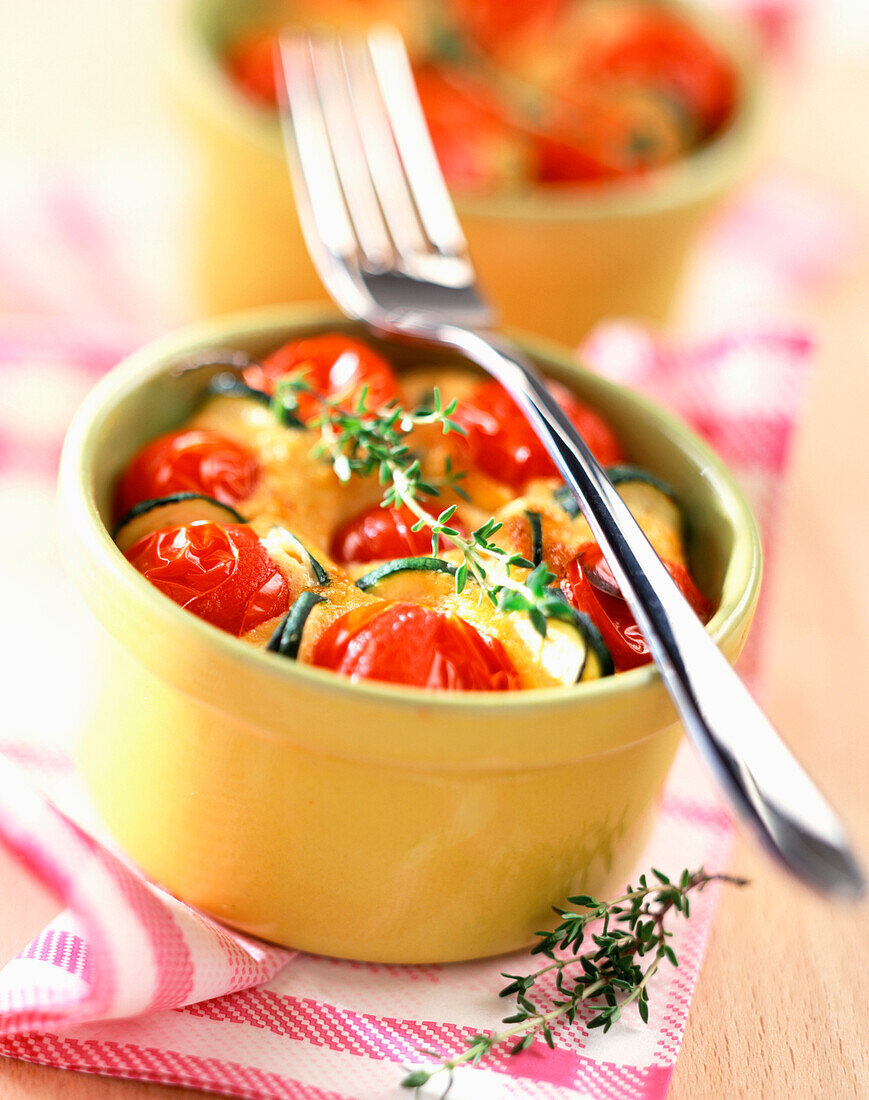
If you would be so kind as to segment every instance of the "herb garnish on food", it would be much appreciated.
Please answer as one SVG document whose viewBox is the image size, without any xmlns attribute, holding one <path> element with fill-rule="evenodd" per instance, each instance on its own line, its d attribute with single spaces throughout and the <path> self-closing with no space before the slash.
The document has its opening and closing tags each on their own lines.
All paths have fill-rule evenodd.
<svg viewBox="0 0 869 1100">
<path fill-rule="evenodd" d="M 510 980 L 499 996 L 516 998 L 516 1011 L 502 1020 L 508 1027 L 501 1031 L 474 1035 L 467 1042 L 466 1050 L 449 1058 L 428 1049 L 420 1052 L 434 1059 L 434 1067 L 413 1069 L 401 1083 L 406 1088 L 419 1089 L 435 1076 L 446 1075 L 444 1097 L 452 1084 L 454 1070 L 463 1065 L 476 1065 L 496 1048 L 511 1042 L 510 1055 L 525 1049 L 539 1036 L 554 1049 L 553 1026 L 562 1021 L 572 1025 L 584 1004 L 592 1007 L 596 1013 L 584 1022 L 587 1028 L 610 1029 L 629 1005 L 636 1004 L 642 1022 L 648 1022 L 649 982 L 664 961 L 678 967 L 677 957 L 669 941 L 674 934 L 665 927 L 667 919 L 680 911 L 686 919 L 690 914 L 689 895 L 716 880 L 744 887 L 748 880 L 723 874 L 707 874 L 702 868 L 694 872 L 684 870 L 676 882 L 654 868 L 651 873 L 655 880 L 650 884 L 642 874 L 636 887 L 628 886 L 625 894 L 606 903 L 584 894 L 567 900 L 581 912 L 554 908 L 561 920 L 555 930 L 535 933 L 540 939 L 531 951 L 550 960 L 548 964 L 527 975 L 502 974 Z M 529 993 L 541 977 L 554 972 L 556 994 L 547 1005 L 534 1003 Z M 579 953 L 588 933 L 593 946 Z M 588 927 L 601 920 L 603 925 L 596 933 Z"/>
<path fill-rule="evenodd" d="M 536 631 L 545 638 L 547 619 L 554 618 L 570 621 L 574 615 L 559 593 L 550 587 L 555 578 L 542 560 L 536 567 L 520 554 L 510 553 L 492 540 L 502 525 L 492 517 L 466 536 L 449 523 L 458 507 L 452 504 L 435 515 L 422 502 L 422 498 L 435 498 L 446 487 L 464 499 L 469 499 L 459 483 L 464 474 L 454 470 L 448 457 L 442 478 L 425 480 L 419 460 L 405 441 L 408 434 L 419 425 L 440 425 L 444 434 L 465 432 L 452 418 L 458 402 L 453 401 L 444 407 L 437 387 L 433 391 L 431 407 L 410 412 L 396 402 L 375 412 L 366 408 L 367 391 L 363 389 L 354 408 L 348 411 L 339 398 L 331 399 L 319 394 L 299 375 L 279 380 L 271 403 L 275 415 L 282 423 L 295 417 L 298 395 L 304 393 L 316 399 L 321 411 L 307 426 L 319 429 L 321 437 L 316 452 L 331 464 L 340 481 L 377 475 L 384 488 L 382 507 L 407 507 L 417 518 L 414 531 L 426 528 L 431 532 L 433 557 L 438 555 L 441 538 L 449 540 L 463 556 L 455 575 L 456 592 L 462 592 L 471 580 L 502 611 L 527 613 Z M 522 581 L 511 574 L 514 567 L 531 570 Z"/>
</svg>

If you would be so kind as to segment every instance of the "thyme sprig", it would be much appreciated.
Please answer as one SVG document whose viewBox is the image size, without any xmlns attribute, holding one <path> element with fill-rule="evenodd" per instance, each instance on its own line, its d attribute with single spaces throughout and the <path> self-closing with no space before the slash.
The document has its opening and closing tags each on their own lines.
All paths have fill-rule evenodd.
<svg viewBox="0 0 869 1100">
<path fill-rule="evenodd" d="M 462 471 L 454 471 L 448 461 L 443 480 L 424 481 L 419 460 L 407 445 L 406 436 L 415 427 L 428 424 L 440 424 L 444 433 L 463 432 L 462 428 L 450 418 L 456 407 L 456 401 L 444 409 L 437 394 L 432 408 L 409 412 L 396 403 L 376 413 L 367 410 L 367 387 L 363 388 L 354 407 L 348 409 L 342 397 L 328 398 L 314 390 L 303 377 L 292 375 L 278 382 L 271 404 L 272 411 L 281 422 L 292 424 L 297 421 L 299 394 L 306 394 L 319 404 L 320 414 L 308 422 L 308 426 L 319 429 L 321 437 L 317 450 L 319 455 L 330 461 L 339 479 L 346 483 L 352 476 L 367 477 L 377 474 L 382 484 L 390 484 L 392 471 L 400 470 L 411 495 L 437 495 L 446 485 L 462 496 L 466 496 L 458 483 L 465 475 Z"/>
<path fill-rule="evenodd" d="M 312 389 L 302 376 L 293 375 L 279 381 L 272 402 L 272 410 L 282 423 L 297 423 L 298 396 L 303 393 L 315 398 L 321 411 L 308 425 L 320 429 L 319 456 L 330 462 L 340 481 L 377 475 L 384 488 L 382 507 L 406 507 L 416 518 L 413 531 L 430 530 L 433 556 L 438 556 L 443 539 L 462 555 L 455 577 L 456 592 L 461 593 L 472 580 L 499 610 L 527 613 L 536 631 L 545 638 L 547 618 L 572 619 L 571 610 L 551 584 L 556 579 L 543 562 L 536 567 L 520 554 L 509 552 L 492 539 L 503 525 L 491 517 L 467 536 L 450 523 L 458 507 L 453 504 L 434 514 L 422 500 L 439 496 L 447 488 L 466 500 L 470 499 L 459 483 L 465 472 L 455 470 L 448 456 L 441 478 L 425 478 L 418 458 L 405 439 L 414 428 L 423 425 L 439 425 L 444 435 L 452 433 L 464 434 L 464 429 L 452 418 L 458 404 L 454 399 L 444 407 L 439 390 L 434 388 L 429 406 L 410 411 L 395 403 L 375 412 L 367 409 L 367 391 L 363 389 L 354 407 L 348 409 L 343 397 L 328 398 Z M 532 570 L 522 581 L 512 574 L 514 567 Z"/>
<path fill-rule="evenodd" d="M 516 998 L 516 1011 L 502 1020 L 507 1029 L 470 1036 L 465 1051 L 448 1058 L 426 1049 L 420 1052 L 435 1059 L 434 1067 L 413 1069 L 401 1083 L 406 1088 L 419 1089 L 435 1076 L 446 1075 L 444 1097 L 452 1084 L 454 1070 L 463 1065 L 476 1065 L 497 1047 L 510 1043 L 510 1055 L 526 1049 L 539 1037 L 554 1049 L 553 1026 L 562 1021 L 571 1026 L 586 1005 L 594 1010 L 584 1026 L 609 1031 L 629 1005 L 636 1004 L 642 1022 L 649 1022 L 649 982 L 664 961 L 678 967 L 678 960 L 670 941 L 673 934 L 666 926 L 667 919 L 676 913 L 690 917 L 689 893 L 702 891 L 710 882 L 719 881 L 745 887 L 747 880 L 723 874 L 708 874 L 702 869 L 692 872 L 685 869 L 675 882 L 656 869 L 651 869 L 652 883 L 642 874 L 636 887 L 628 886 L 626 893 L 606 903 L 584 894 L 567 899 L 578 911 L 554 908 L 561 921 L 554 930 L 535 933 L 540 939 L 531 952 L 548 958 L 550 963 L 527 975 L 503 974 L 510 981 L 499 996 Z M 555 975 L 555 996 L 544 1006 L 531 999 L 530 991 L 544 975 Z M 593 945 L 580 953 L 587 936 Z M 602 921 L 598 931 L 590 928 Z"/>
</svg>

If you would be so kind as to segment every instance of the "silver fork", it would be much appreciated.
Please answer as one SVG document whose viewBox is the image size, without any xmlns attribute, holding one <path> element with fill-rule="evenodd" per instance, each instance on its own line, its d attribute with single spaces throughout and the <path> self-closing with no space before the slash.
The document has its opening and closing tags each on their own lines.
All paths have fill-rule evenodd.
<svg viewBox="0 0 869 1100">
<path fill-rule="evenodd" d="M 604 472 L 548 390 L 534 364 L 492 330 L 494 315 L 478 288 L 466 244 L 428 134 L 404 45 L 397 31 L 375 28 L 366 38 L 286 33 L 280 39 L 278 73 L 286 144 L 300 219 L 308 248 L 323 283 L 342 310 L 386 334 L 452 348 L 486 370 L 510 392 L 545 445 L 578 502 L 640 626 L 686 730 L 738 814 L 778 861 L 803 881 L 824 892 L 858 898 L 865 890 L 864 877 L 838 818 L 783 742 L 698 620 Z"/>
</svg>

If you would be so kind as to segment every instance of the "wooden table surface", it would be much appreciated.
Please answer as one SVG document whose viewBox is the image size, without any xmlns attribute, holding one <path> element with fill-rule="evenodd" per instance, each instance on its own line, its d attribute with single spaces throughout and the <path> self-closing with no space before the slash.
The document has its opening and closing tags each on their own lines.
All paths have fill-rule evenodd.
<svg viewBox="0 0 869 1100">
<path fill-rule="evenodd" d="M 805 321 L 819 337 L 820 351 L 805 423 L 798 442 L 774 577 L 767 701 L 769 710 L 809 769 L 842 812 L 865 851 L 869 850 L 869 728 L 869 584 L 864 563 L 869 531 L 869 251 L 861 241 L 846 277 L 806 307 Z M 869 1097 L 869 1034 L 865 982 L 869 937 L 868 908 L 834 907 L 783 880 L 763 858 L 741 842 L 732 867 L 754 880 L 751 889 L 724 893 L 669 1096 L 671 1100 L 735 1097 Z M 826 179 L 869 211 L 869 152 L 859 135 L 867 134 L 866 117 L 854 118 L 854 104 L 869 104 L 869 65 L 829 64 L 815 66 L 777 136 L 779 159 L 817 179 Z M 0 1058 L 0 1095 L 6 1100 L 183 1100 L 204 1097 L 205 1093 L 85 1076 Z M 18 913 L 0 924 L 0 956 L 7 957 L 53 915 L 52 903 L 38 894 L 10 864 L 0 861 L 0 880 L 8 884 Z"/>
</svg>

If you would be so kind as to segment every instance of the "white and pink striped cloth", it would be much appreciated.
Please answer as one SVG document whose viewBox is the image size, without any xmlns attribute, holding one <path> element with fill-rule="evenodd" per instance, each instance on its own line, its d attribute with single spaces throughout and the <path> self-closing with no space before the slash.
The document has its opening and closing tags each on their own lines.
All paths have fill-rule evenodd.
<svg viewBox="0 0 869 1100">
<path fill-rule="evenodd" d="M 94 381 L 154 324 L 169 319 L 140 269 L 133 279 L 117 255 L 130 255 L 129 243 L 103 231 L 104 204 L 91 205 L 76 191 L 38 207 L 41 266 L 15 248 L 0 249 L 0 299 L 27 305 L 32 319 L 0 318 L 0 511 L 17 537 L 0 539 L 0 581 L 6 621 L 16 622 L 17 646 L 5 659 L 5 726 L 0 733 L 0 841 L 56 896 L 61 913 L 0 972 L 0 1054 L 93 1073 L 205 1088 L 239 1097 L 305 1100 L 361 1100 L 406 1095 L 398 1087 L 404 1065 L 420 1061 L 419 1047 L 457 1053 L 472 1034 L 497 1027 L 506 1005 L 498 997 L 502 969 L 520 973 L 531 961 L 523 956 L 450 966 L 377 966 L 294 954 L 233 933 L 152 886 L 112 851 L 77 782 L 69 750 L 90 704 L 89 639 L 94 628 L 62 575 L 62 547 L 51 537 L 53 480 L 62 433 L 73 407 Z M 813 349 L 805 335 L 771 325 L 754 311 L 751 325 L 675 348 L 628 324 L 607 324 L 590 337 L 582 356 L 599 370 L 659 396 L 711 438 L 752 495 L 768 544 Z M 515 1058 L 499 1054 L 480 1067 L 459 1071 L 451 1097 L 623 1100 L 664 1097 L 678 1052 L 719 889 L 714 886 L 696 900 L 691 921 L 680 926 L 676 946 L 682 966 L 656 977 L 649 1026 L 630 1015 L 606 1036 L 579 1025 L 556 1032 L 554 1052 L 537 1042 Z M 685 867 L 725 868 L 731 839 L 730 825 L 689 751 L 681 751 L 664 795 L 656 829 L 637 873 L 653 865 L 674 873 Z M 752 233 L 739 234 L 740 214 L 732 214 L 737 228 L 714 246 L 720 272 L 728 272 L 740 251 L 745 276 L 782 293 L 805 279 L 805 253 L 798 273 L 789 271 L 787 249 L 751 253 Z M 712 256 L 692 295 L 695 321 L 711 301 L 725 302 L 710 273 Z M 49 625 L 54 668 L 51 693 L 41 690 L 41 655 Z M 0 241 L 21 232 L 21 215 L 8 206 L 0 221 Z M 753 644 L 745 668 L 755 671 L 758 645 Z"/>
</svg>

